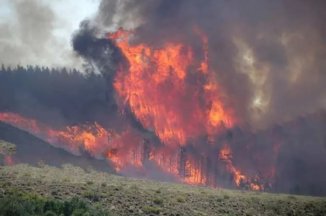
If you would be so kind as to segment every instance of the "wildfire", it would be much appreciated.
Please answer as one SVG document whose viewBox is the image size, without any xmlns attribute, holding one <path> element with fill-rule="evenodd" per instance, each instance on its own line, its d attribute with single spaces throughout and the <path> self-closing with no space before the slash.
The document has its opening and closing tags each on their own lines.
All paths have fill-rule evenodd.
<svg viewBox="0 0 326 216">
<path fill-rule="evenodd" d="M 148 44 L 128 44 L 133 37 L 133 33 L 121 29 L 116 32 L 108 34 L 108 38 L 114 41 L 126 59 L 118 68 L 114 82 L 114 86 L 120 107 L 128 106 L 142 126 L 155 134 L 159 139 L 159 144 L 153 146 L 141 133 L 131 128 L 127 128 L 123 131 L 117 132 L 106 129 L 99 124 L 95 123 L 67 126 L 59 129 L 55 129 L 33 119 L 24 117 L 14 113 L 0 113 L 0 120 L 27 131 L 55 146 L 63 148 L 73 153 L 78 154 L 85 151 L 98 158 L 105 157 L 119 173 L 129 166 L 141 171 L 146 175 L 146 161 L 155 164 L 158 169 L 173 176 L 180 181 L 190 184 L 216 185 L 216 174 L 217 164 L 208 159 L 207 155 L 186 148 L 190 146 L 196 148 L 197 142 L 202 136 L 216 144 L 215 137 L 225 129 L 233 127 L 236 123 L 233 111 L 224 104 L 222 89 L 218 83 L 215 71 L 209 66 L 209 39 L 198 29 L 194 29 L 194 34 L 197 34 L 202 48 L 202 55 L 195 54 L 192 48 L 186 44 L 168 42 L 159 47 L 153 47 Z M 262 190 L 261 185 L 256 183 L 239 169 L 232 164 L 232 152 L 229 146 L 225 145 L 219 152 L 219 158 L 224 164 L 228 172 L 232 174 L 236 186 L 240 187 L 243 182 L 247 183 L 252 190 Z"/>
<path fill-rule="evenodd" d="M 202 170 L 200 167 L 194 165 L 196 164 L 195 161 L 193 161 L 187 160 L 185 166 L 185 176 L 184 181 L 189 184 L 205 184 L 206 182 L 206 177 L 203 175 Z"/>
<path fill-rule="evenodd" d="M 143 146 L 141 145 L 142 141 L 141 138 L 130 130 L 126 130 L 120 134 L 115 134 L 115 136 L 110 138 L 109 143 L 110 148 L 107 152 L 106 156 L 113 164 L 116 171 L 120 171 L 126 167 L 131 166 L 137 169 L 143 169 L 143 161 L 144 161 L 142 149 Z"/>
<path fill-rule="evenodd" d="M 232 159 L 232 152 L 231 148 L 227 145 L 224 145 L 220 151 L 219 154 L 219 159 L 225 162 L 227 170 L 233 175 L 233 178 L 235 183 L 239 188 L 241 185 L 242 184 L 249 184 L 249 187 L 253 190 L 262 190 L 263 188 L 263 186 L 250 180 L 247 176 L 242 173 L 240 169 L 236 168 L 233 164 Z"/>
<path fill-rule="evenodd" d="M 178 176 L 179 174 L 179 168 L 178 163 L 179 165 L 179 156 L 180 158 L 179 152 L 175 151 L 172 150 L 174 149 L 166 148 L 162 149 L 158 148 L 160 149 L 155 149 L 150 152 L 149 158 L 150 160 L 155 162 L 158 166 L 159 167 L 166 172 L 171 174 L 175 176 Z"/>
<path fill-rule="evenodd" d="M 46 125 L 36 121 L 36 120 L 24 117 L 18 114 L 12 113 L 0 113 L 0 121 L 2 121 L 29 132 L 34 135 L 56 146 L 61 147 L 74 153 L 79 154 L 81 149 L 85 150 L 89 152 L 94 156 L 100 156 L 96 154 L 102 148 L 106 146 L 107 144 L 108 137 L 110 133 L 98 124 L 97 123 L 93 124 L 77 126 L 68 126 L 63 129 L 58 130 L 50 128 Z"/>
<path fill-rule="evenodd" d="M 73 153 L 78 154 L 83 150 L 88 152 L 95 157 L 106 157 L 112 164 L 116 171 L 120 171 L 124 168 L 130 166 L 140 169 L 143 169 L 143 161 L 147 160 L 156 163 L 164 172 L 172 174 L 181 181 L 191 184 L 203 184 L 205 183 L 198 167 L 189 161 L 187 161 L 185 169 L 187 174 L 180 178 L 179 163 L 180 154 L 173 154 L 173 150 L 168 148 L 149 149 L 148 158 L 145 158 L 144 154 L 144 143 L 136 134 L 129 130 L 124 131 L 120 134 L 105 129 L 96 123 L 87 125 L 73 126 L 68 126 L 63 129 L 55 130 L 44 124 L 33 119 L 27 118 L 15 113 L 0 113 L 0 121 L 2 121 L 29 132 L 34 135 L 49 142 L 51 144 L 65 149 Z M 11 158 L 6 158 L 5 164 L 12 164 Z"/>
<path fill-rule="evenodd" d="M 195 60 L 193 49 L 187 45 L 180 43 L 167 43 L 160 47 L 154 48 L 146 44 L 141 44 L 133 45 L 129 44 L 129 39 L 132 39 L 132 33 L 121 30 L 108 35 L 109 39 L 114 40 L 128 62 L 127 66 L 122 64 L 116 75 L 114 86 L 118 95 L 124 103 L 130 107 L 132 111 L 145 128 L 152 129 L 157 135 L 163 143 L 172 146 L 181 146 L 186 144 L 188 140 L 195 138 L 203 134 L 215 134 L 221 126 L 230 127 L 235 123 L 230 111 L 226 109 L 221 100 L 221 91 L 216 81 L 215 73 L 208 68 L 208 39 L 202 34 L 199 35 L 203 43 L 203 60 Z"/>
</svg>

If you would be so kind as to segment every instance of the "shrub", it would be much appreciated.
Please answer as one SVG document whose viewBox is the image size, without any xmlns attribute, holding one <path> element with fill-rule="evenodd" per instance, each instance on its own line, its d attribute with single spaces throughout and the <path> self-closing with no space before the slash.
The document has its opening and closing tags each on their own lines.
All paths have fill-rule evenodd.
<svg viewBox="0 0 326 216">
<path fill-rule="evenodd" d="M 47 211 L 45 214 L 45 216 L 57 216 L 57 214 L 55 212 L 51 211 Z"/>
<path fill-rule="evenodd" d="M 156 207 L 150 206 L 145 206 L 144 205 L 143 210 L 146 214 L 159 214 L 161 209 Z"/>
<path fill-rule="evenodd" d="M 100 200 L 101 196 L 99 195 L 94 191 L 87 191 L 83 193 L 83 197 L 84 197 L 93 202 L 98 202 Z"/>
<path fill-rule="evenodd" d="M 0 199 L 0 215 L 20 216 L 25 215 L 43 215 L 50 216 L 61 215 L 68 216 L 72 215 L 76 216 L 89 215 L 107 215 L 105 212 L 95 209 L 90 206 L 85 202 L 77 198 L 73 198 L 73 199 L 62 202 L 57 200 L 47 200 L 38 196 L 30 194 L 22 194 L 14 193 Z"/>
<path fill-rule="evenodd" d="M 87 181 L 86 184 L 89 185 L 93 185 L 95 183 L 92 181 Z"/>
<path fill-rule="evenodd" d="M 163 200 L 160 198 L 156 198 L 153 200 L 154 204 L 158 205 L 162 205 L 163 204 Z"/>
<path fill-rule="evenodd" d="M 182 203 L 186 202 L 184 201 L 186 200 L 182 197 L 177 197 L 177 202 Z"/>
</svg>

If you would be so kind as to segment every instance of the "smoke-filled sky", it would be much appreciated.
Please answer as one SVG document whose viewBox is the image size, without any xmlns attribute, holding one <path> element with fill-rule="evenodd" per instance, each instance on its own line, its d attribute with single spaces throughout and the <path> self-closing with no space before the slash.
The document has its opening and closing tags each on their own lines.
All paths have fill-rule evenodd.
<svg viewBox="0 0 326 216">
<path fill-rule="evenodd" d="M 208 44 L 209 66 L 215 70 L 218 81 L 228 98 L 225 103 L 233 107 L 244 122 L 249 122 L 255 127 L 262 127 L 289 120 L 297 116 L 317 111 L 326 107 L 326 45 L 325 41 L 326 35 L 325 17 L 326 1 L 320 0 L 311 1 L 299 0 L 250 0 L 246 1 L 238 0 L 227 1 L 223 0 L 159 0 L 155 1 L 145 0 L 102 0 L 96 18 L 92 20 L 94 25 L 101 29 L 112 29 L 120 27 L 134 30 L 135 36 L 133 43 L 144 43 L 158 48 L 168 42 L 180 42 L 188 44 L 195 49 L 201 46 L 200 40 L 193 30 L 198 28 L 207 35 L 209 46 Z"/>
<path fill-rule="evenodd" d="M 260 127 L 291 119 L 299 115 L 309 113 L 326 107 L 326 49 L 325 40 L 326 36 L 325 15 L 326 1 L 320 0 L 311 1 L 303 0 L 233 0 L 229 1 L 221 0 L 111 0 L 54 0 L 0 0 L 0 63 L 13 65 L 20 64 L 33 64 L 53 66 L 64 66 L 81 68 L 81 58 L 72 51 L 71 44 L 72 35 L 78 28 L 79 23 L 87 18 L 92 24 L 102 31 L 115 29 L 121 27 L 128 29 L 136 29 L 136 43 L 147 43 L 154 47 L 159 46 L 168 41 L 183 41 L 196 49 L 199 45 L 198 38 L 193 32 L 194 26 L 198 27 L 207 35 L 209 42 L 209 65 L 215 69 L 217 78 L 225 93 L 233 101 L 225 101 L 233 107 L 243 120 L 255 126 Z"/>
<path fill-rule="evenodd" d="M 70 44 L 71 40 L 71 36 L 78 27 L 80 22 L 84 19 L 89 18 L 96 12 L 99 2 L 99 0 L 7 0 L 0 0 L 0 64 L 13 65 L 19 64 L 24 65 L 29 64 L 51 66 L 66 66 L 71 68 L 75 67 L 80 68 L 81 61 L 73 54 Z"/>
</svg>

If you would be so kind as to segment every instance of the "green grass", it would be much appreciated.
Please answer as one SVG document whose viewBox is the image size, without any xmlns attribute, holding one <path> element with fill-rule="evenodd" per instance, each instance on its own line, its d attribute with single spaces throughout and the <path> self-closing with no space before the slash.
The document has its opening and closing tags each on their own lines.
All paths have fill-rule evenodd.
<svg viewBox="0 0 326 216">
<path fill-rule="evenodd" d="M 64 201 L 58 200 L 51 198 L 46 198 L 32 193 L 28 193 L 19 191 L 13 189 L 6 191 L 6 196 L 2 196 L 0 199 L 0 215 L 13 216 L 18 216 L 22 215 L 27 216 L 37 216 L 35 215 L 44 216 L 54 216 L 58 215 L 67 216 L 73 215 L 74 216 L 79 216 L 94 215 L 105 216 L 109 214 L 99 209 L 94 208 L 89 204 L 82 200 L 77 198 L 68 199 Z"/>
<path fill-rule="evenodd" d="M 157 182 L 149 180 L 133 179 L 95 171 L 91 170 L 86 171 L 80 168 L 69 165 L 59 168 L 52 167 L 45 165 L 41 167 L 34 167 L 22 164 L 8 167 L 0 167 L 0 199 L 8 199 L 15 203 L 15 199 L 20 200 L 16 197 L 10 198 L 11 191 L 18 191 L 23 194 L 27 195 L 32 194 L 42 200 L 40 209 L 44 209 L 44 202 L 48 201 L 61 203 L 70 202 L 76 199 L 86 205 L 86 211 L 92 211 L 92 214 L 87 213 L 83 215 L 95 215 L 102 213 L 94 211 L 100 209 L 110 215 L 135 215 L 139 216 L 144 215 L 165 215 L 169 216 L 194 215 L 205 215 L 209 216 L 220 215 L 317 215 L 326 215 L 326 199 L 318 197 L 298 196 L 282 194 L 273 194 L 220 189 L 215 189 L 204 187 L 198 187 L 171 183 Z M 51 208 L 49 215 L 58 214 Z"/>
</svg>

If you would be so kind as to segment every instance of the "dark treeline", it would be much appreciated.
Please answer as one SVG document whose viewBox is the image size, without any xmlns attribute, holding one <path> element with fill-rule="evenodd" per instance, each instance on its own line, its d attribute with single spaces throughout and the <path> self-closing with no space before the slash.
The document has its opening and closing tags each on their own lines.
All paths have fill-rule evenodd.
<svg viewBox="0 0 326 216">
<path fill-rule="evenodd" d="M 61 68 L 57 69 L 37 66 L 28 66 L 24 67 L 18 66 L 14 68 L 6 67 L 2 65 L 0 71 L 0 112 L 12 112 L 19 113 L 25 116 L 37 119 L 55 126 L 97 121 L 105 125 L 110 124 L 116 116 L 117 107 L 116 107 L 113 93 L 107 91 L 106 82 L 102 75 L 94 73 L 90 69 L 87 73 L 82 73 L 74 69 L 70 70 L 65 68 Z"/>
</svg>

